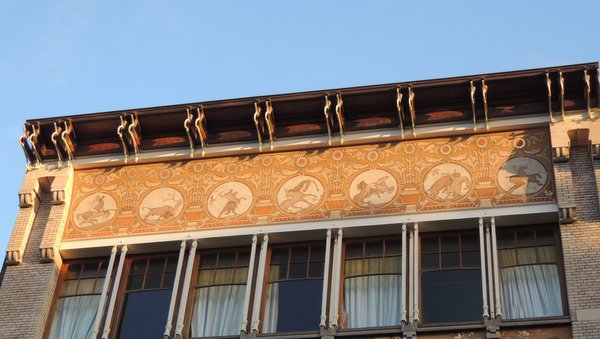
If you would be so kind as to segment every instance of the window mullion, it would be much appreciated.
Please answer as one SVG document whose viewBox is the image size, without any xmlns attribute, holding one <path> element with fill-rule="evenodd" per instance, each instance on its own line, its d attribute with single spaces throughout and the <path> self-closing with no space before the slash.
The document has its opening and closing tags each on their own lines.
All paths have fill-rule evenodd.
<svg viewBox="0 0 600 339">
<path fill-rule="evenodd" d="M 333 259 L 332 282 L 332 287 L 331 292 L 330 305 L 329 326 L 338 328 L 339 308 L 339 294 L 341 270 L 341 255 L 342 249 L 343 233 L 342 229 L 338 229 L 338 233 L 334 243 L 334 255 Z"/>
<path fill-rule="evenodd" d="M 489 307 L 490 318 L 495 318 L 495 303 L 493 283 L 493 272 L 491 255 L 492 251 L 491 243 L 490 230 L 489 225 L 485 225 L 486 247 L 486 254 L 488 271 L 487 272 L 488 283 Z"/>
<path fill-rule="evenodd" d="M 414 226 L 414 256 L 413 254 L 414 259 L 412 264 L 414 265 L 414 271 L 415 273 L 413 278 L 414 290 L 414 321 L 417 322 L 420 320 L 419 309 L 419 273 L 418 275 L 419 269 L 419 232 L 418 223 L 415 223 Z"/>
<path fill-rule="evenodd" d="M 127 251 L 128 250 L 127 245 L 122 245 L 121 252 L 118 266 L 112 290 L 111 295 L 109 306 L 107 311 L 106 316 L 103 333 L 102 335 L 102 339 L 107 339 L 111 330 L 110 325 L 115 305 L 116 299 L 117 294 L 125 260 Z"/>
<path fill-rule="evenodd" d="M 409 278 L 408 283 L 409 281 L 408 305 L 409 323 L 414 323 L 414 283 L 415 279 L 414 277 L 419 275 L 418 266 L 415 272 L 415 265 L 412 264 L 415 260 L 414 255 L 414 233 L 412 229 L 409 232 L 409 246 L 408 250 Z"/>
<path fill-rule="evenodd" d="M 191 282 L 191 278 L 193 274 L 193 270 L 198 241 L 194 239 L 190 248 L 189 253 L 187 265 L 184 279 L 184 283 L 181 294 L 182 296 L 181 301 L 179 306 L 178 315 L 175 332 L 175 336 L 182 337 L 182 333 L 184 325 L 185 312 L 187 304 L 188 297 Z"/>
<path fill-rule="evenodd" d="M 110 284 L 110 280 L 115 259 L 116 257 L 117 247 L 115 244 L 112 248 L 106 275 L 104 281 L 99 304 L 96 316 L 94 325 L 94 329 L 92 333 L 92 338 L 97 338 L 99 330 L 105 304 L 109 286 Z M 99 274 L 97 274 L 97 279 Z"/>
<path fill-rule="evenodd" d="M 179 255 L 173 287 L 168 314 L 165 330 L 164 337 L 169 337 L 172 329 L 172 325 L 174 312 L 177 296 L 180 278 L 183 264 L 183 260 L 185 255 L 186 241 L 181 241 Z M 162 280 L 164 281 L 166 275 L 163 271 L 163 276 Z M 165 264 L 169 261 L 167 256 L 165 259 Z M 162 281 L 161 286 L 162 288 Z"/>
<path fill-rule="evenodd" d="M 480 261 L 482 285 L 483 309 L 483 318 L 490 318 L 488 305 L 487 290 L 486 276 L 487 276 L 486 272 L 485 255 L 484 228 L 483 223 L 483 218 L 479 217 L 479 223 Z"/>
<path fill-rule="evenodd" d="M 255 256 L 257 245 L 257 236 L 253 234 L 252 240 L 251 251 L 249 260 L 249 264 L 247 278 L 245 295 L 244 299 L 243 314 L 241 327 L 241 331 L 245 333 L 247 331 L 249 307 L 250 305 L 250 298 L 252 290 L 251 287 L 254 274 L 254 268 Z M 237 258 L 236 260 L 236 266 L 237 264 Z"/>
<path fill-rule="evenodd" d="M 329 229 L 327 230 L 326 241 L 324 269 L 323 287 L 321 308 L 320 327 L 326 327 L 327 309 L 328 290 L 329 276 L 330 257 L 331 243 L 331 230 Z"/>
<path fill-rule="evenodd" d="M 406 224 L 402 224 L 402 251 L 401 270 L 402 274 L 401 283 L 401 294 L 400 292 L 401 300 L 401 321 L 407 323 L 406 301 L 406 284 L 407 280 L 406 269 L 407 271 L 406 264 L 407 257 L 406 252 L 407 252 L 406 243 L 406 233 L 407 231 Z"/>
<path fill-rule="evenodd" d="M 269 238 L 268 234 L 264 234 L 261 246 L 261 251 L 259 257 L 259 263 L 257 271 L 257 277 L 255 289 L 255 293 L 253 309 L 251 328 L 252 332 L 258 333 L 259 329 L 260 315 L 261 310 L 260 309 L 262 298 L 262 293 L 264 286 L 263 286 L 267 256 L 268 244 Z"/>
<path fill-rule="evenodd" d="M 493 262 L 494 283 L 495 299 L 495 306 L 496 306 L 495 310 L 496 316 L 502 317 L 502 307 L 500 295 L 499 272 L 497 254 L 497 245 L 496 230 L 495 219 L 493 216 L 491 219 L 491 226 L 492 240 L 491 238 L 492 246 L 492 250 L 491 254 Z"/>
</svg>

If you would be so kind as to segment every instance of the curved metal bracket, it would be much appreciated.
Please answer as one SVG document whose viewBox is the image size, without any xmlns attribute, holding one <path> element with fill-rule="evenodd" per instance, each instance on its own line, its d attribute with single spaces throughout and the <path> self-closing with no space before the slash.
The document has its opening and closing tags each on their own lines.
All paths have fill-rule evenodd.
<svg viewBox="0 0 600 339">
<path fill-rule="evenodd" d="M 487 97 L 488 87 L 485 82 L 485 80 L 483 80 L 481 81 L 482 87 L 482 94 L 484 107 L 484 111 L 485 123 L 486 130 L 489 130 L 489 126 L 488 123 L 489 119 L 488 114 L 488 102 Z"/>
<path fill-rule="evenodd" d="M 561 114 L 564 121 L 565 116 L 564 103 L 565 87 L 564 83 L 564 79 L 562 71 L 560 73 L 559 71 L 559 75 L 560 95 L 560 100 Z"/>
<path fill-rule="evenodd" d="M 253 116 L 253 120 L 256 128 L 258 141 L 259 143 L 259 150 L 262 151 L 262 134 L 264 131 L 264 126 L 261 115 L 262 110 L 261 110 L 260 106 L 260 102 L 258 100 L 254 102 L 255 111 Z"/>
<path fill-rule="evenodd" d="M 121 141 L 123 149 L 125 160 L 126 161 L 127 161 L 128 155 L 128 151 L 125 136 L 125 132 L 127 125 L 127 121 L 122 115 L 118 118 L 120 118 L 120 124 L 117 129 L 117 133 Z"/>
<path fill-rule="evenodd" d="M 194 117 L 190 110 L 190 108 L 186 108 L 186 118 L 184 121 L 184 127 L 186 131 L 188 138 L 189 145 L 191 154 L 192 159 L 194 155 L 194 145 L 193 130 L 191 130 L 191 127 Z"/>
<path fill-rule="evenodd" d="M 51 140 L 54 145 L 55 150 L 57 157 L 57 164 L 60 169 L 63 165 L 63 161 L 62 152 L 59 146 L 59 142 L 58 138 L 62 133 L 62 128 L 58 126 L 56 122 L 54 122 L 54 131 L 51 135 Z"/>
<path fill-rule="evenodd" d="M 416 136 L 416 130 L 415 126 L 416 114 L 414 102 L 415 94 L 412 89 L 412 85 L 408 87 L 408 92 L 409 96 L 408 101 L 411 119 L 411 123 L 412 131 L 413 136 Z"/>
<path fill-rule="evenodd" d="M 396 89 L 396 104 L 397 112 L 399 120 L 399 126 L 401 130 L 401 136 L 403 140 L 404 138 L 404 129 L 403 122 L 404 114 L 402 105 L 403 95 L 401 91 L 401 87 L 399 85 Z"/>
<path fill-rule="evenodd" d="M 324 113 L 325 121 L 327 129 L 329 141 L 329 144 L 331 144 L 332 138 L 332 132 L 334 121 L 333 122 L 333 117 L 330 113 L 331 104 L 332 104 L 331 100 L 330 100 L 328 95 L 326 93 L 325 98 Z"/>
<path fill-rule="evenodd" d="M 270 145 L 270 149 L 273 150 L 274 146 L 275 134 L 275 126 L 273 108 L 271 99 L 268 99 L 265 103 L 265 120 L 267 125 L 267 129 L 269 134 Z"/>
<path fill-rule="evenodd" d="M 550 75 L 547 71 L 546 76 L 547 98 L 548 104 L 548 109 L 550 117 L 551 122 L 554 122 L 552 107 L 552 89 L 551 91 L 552 84 L 550 76 Z"/>
<path fill-rule="evenodd" d="M 40 154 L 38 150 L 38 138 L 40 134 L 40 130 L 39 125 L 35 124 L 31 125 L 31 133 L 29 137 L 28 136 L 29 146 L 36 160 L 35 167 L 37 167 L 41 166 L 42 160 Z"/>
<path fill-rule="evenodd" d="M 31 151 L 28 147 L 27 141 L 30 134 L 29 129 L 28 131 L 25 127 L 24 129 L 24 133 L 19 139 L 19 143 L 21 146 L 23 150 L 26 160 L 26 168 L 27 170 L 31 169 L 32 165 L 33 165 L 34 157 Z"/>
<path fill-rule="evenodd" d="M 592 118 L 591 105 L 591 78 L 587 70 L 588 69 L 584 69 L 584 80 L 586 85 L 585 89 L 585 93 L 584 93 L 586 101 L 586 106 L 587 112 L 589 117 Z"/>
<path fill-rule="evenodd" d="M 76 142 L 74 141 L 76 138 L 75 132 L 71 120 L 67 120 L 63 122 L 64 127 L 61 136 L 62 145 L 68 157 L 68 163 L 70 164 L 74 159 L 74 154 L 76 147 Z"/>
<path fill-rule="evenodd" d="M 343 101 L 342 94 L 337 92 L 336 97 L 336 104 L 335 108 L 336 116 L 338 121 L 340 133 L 340 139 L 341 143 L 343 143 L 344 133 L 344 122 Z"/>
<path fill-rule="evenodd" d="M 197 117 L 194 122 L 195 129 L 201 146 L 202 152 L 202 156 L 204 156 L 207 143 L 206 141 L 208 136 L 206 118 L 204 111 L 203 105 L 196 108 Z"/>
<path fill-rule="evenodd" d="M 476 107 L 476 87 L 471 79 L 470 84 L 470 97 L 472 114 L 472 118 L 474 131 L 477 131 Z"/>
<path fill-rule="evenodd" d="M 138 156 L 141 151 L 140 147 L 142 138 L 141 137 L 141 130 L 136 112 L 129 114 L 131 122 L 128 127 L 128 134 L 130 138 L 130 142 L 133 148 L 136 161 Z"/>
</svg>

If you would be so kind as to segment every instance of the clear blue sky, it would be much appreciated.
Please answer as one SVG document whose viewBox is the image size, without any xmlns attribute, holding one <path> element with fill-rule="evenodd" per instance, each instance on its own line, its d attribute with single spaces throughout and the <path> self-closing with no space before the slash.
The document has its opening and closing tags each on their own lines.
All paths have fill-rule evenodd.
<svg viewBox="0 0 600 339">
<path fill-rule="evenodd" d="M 0 192 L 0 256 L 2 260 L 18 209 L 17 193 L 25 172 L 25 160 L 17 141 L 25 119 L 239 97 L 425 79 L 598 61 L 600 57 L 600 1 L 427 1 L 150 1 L 62 1 L 0 0 L 0 113 L 3 129 L 0 135 L 0 155 L 2 159 L 3 188 Z"/>
</svg>

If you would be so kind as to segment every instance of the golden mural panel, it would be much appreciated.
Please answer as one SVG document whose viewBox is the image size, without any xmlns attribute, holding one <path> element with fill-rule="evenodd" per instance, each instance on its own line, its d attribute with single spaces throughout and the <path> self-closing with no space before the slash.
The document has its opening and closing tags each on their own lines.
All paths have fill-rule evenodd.
<svg viewBox="0 0 600 339">
<path fill-rule="evenodd" d="M 208 228 L 266 224 L 291 221 L 337 219 L 371 215 L 413 213 L 429 211 L 555 201 L 548 129 L 531 129 L 518 131 L 334 148 L 195 160 L 76 171 L 72 205 L 64 240 L 192 230 Z"/>
</svg>

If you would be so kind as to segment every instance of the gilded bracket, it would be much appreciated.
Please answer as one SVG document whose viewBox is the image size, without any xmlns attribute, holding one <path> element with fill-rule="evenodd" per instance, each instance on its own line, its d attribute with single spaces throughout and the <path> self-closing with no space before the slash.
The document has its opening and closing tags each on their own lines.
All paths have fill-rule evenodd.
<svg viewBox="0 0 600 339">
<path fill-rule="evenodd" d="M 488 113 L 488 104 L 487 97 L 488 87 L 485 82 L 485 80 L 483 80 L 481 81 L 482 87 L 482 94 L 484 107 L 484 111 L 485 123 L 486 130 L 490 130 L 489 129 L 488 120 L 489 122 Z"/>
<path fill-rule="evenodd" d="M 62 145 L 67 154 L 69 163 L 74 160 L 74 154 L 76 147 L 76 141 L 75 143 L 76 138 L 75 131 L 72 124 L 71 120 L 67 120 L 63 122 L 64 128 L 61 134 L 60 138 L 62 142 Z"/>
<path fill-rule="evenodd" d="M 408 89 L 409 96 L 408 101 L 411 119 L 412 132 L 413 136 L 416 136 L 416 130 L 415 126 L 416 114 L 414 102 L 415 96 L 415 94 L 412 88 L 412 86 L 409 86 Z"/>
<path fill-rule="evenodd" d="M 142 138 L 141 137 L 141 129 L 137 115 L 138 114 L 134 112 L 129 115 L 131 121 L 128 127 L 128 134 L 130 138 L 130 142 L 134 150 L 135 157 L 137 162 L 137 157 L 141 151 L 140 148 Z"/>
<path fill-rule="evenodd" d="M 331 105 L 332 103 L 327 94 L 326 93 L 325 98 L 324 113 L 325 121 L 327 129 L 329 141 L 329 145 L 332 141 L 332 131 L 334 123 L 333 117 L 330 112 Z"/>
<path fill-rule="evenodd" d="M 193 114 L 191 112 L 190 108 L 186 108 L 186 118 L 184 121 L 184 127 L 187 134 L 192 159 L 194 155 L 194 144 L 193 131 L 191 128 L 194 118 Z"/>
<path fill-rule="evenodd" d="M 561 114 L 564 121 L 565 116 L 564 105 L 564 99 L 565 91 L 564 78 L 562 72 L 559 72 L 559 76 L 560 94 L 560 100 Z"/>
<path fill-rule="evenodd" d="M 201 146 L 202 152 L 203 157 L 204 155 L 207 144 L 206 140 L 208 135 L 207 128 L 207 123 L 205 115 L 203 105 L 199 105 L 196 109 L 197 116 L 194 122 L 195 129 Z"/>
<path fill-rule="evenodd" d="M 260 107 L 260 103 L 257 99 L 254 104 L 255 110 L 253 117 L 253 119 L 256 129 L 258 142 L 259 144 L 259 150 L 262 151 L 262 135 L 264 132 L 264 124 L 263 120 L 261 116 L 262 109 Z"/>
<path fill-rule="evenodd" d="M 551 91 L 552 84 L 550 76 L 550 75 L 547 71 L 546 76 L 547 98 L 548 104 L 548 109 L 550 117 L 551 122 L 554 122 L 552 107 L 552 89 Z"/>
<path fill-rule="evenodd" d="M 343 102 L 342 94 L 337 92 L 336 96 L 336 102 L 335 111 L 339 126 L 340 138 L 341 143 L 343 143 L 344 135 L 344 121 Z"/>
<path fill-rule="evenodd" d="M 29 170 L 31 169 L 34 163 L 34 158 L 33 154 L 29 148 L 28 145 L 27 141 L 30 134 L 30 131 L 25 128 L 24 127 L 24 132 L 22 136 L 19 139 L 19 143 L 21 146 L 25 156 L 26 160 L 26 169 Z"/>
<path fill-rule="evenodd" d="M 403 95 L 401 91 L 401 87 L 399 85 L 396 89 L 396 105 L 399 121 L 399 125 L 401 132 L 401 136 L 403 140 L 404 138 L 404 131 L 403 120 L 404 114 L 402 105 Z"/>
<path fill-rule="evenodd" d="M 477 131 L 476 109 L 476 88 L 472 80 L 470 82 L 470 95 L 472 114 L 472 118 L 474 129 L 474 131 Z"/>
<path fill-rule="evenodd" d="M 275 135 L 275 126 L 273 108 L 271 99 L 268 99 L 265 103 L 265 119 L 267 126 L 268 133 L 269 133 L 270 148 L 272 151 L 274 147 Z"/>
<path fill-rule="evenodd" d="M 584 69 L 584 81 L 586 86 L 585 89 L 585 93 L 584 93 L 586 101 L 586 106 L 587 112 L 589 117 L 592 118 L 591 105 L 591 77 L 588 72 L 587 69 Z"/>
<path fill-rule="evenodd" d="M 55 121 L 54 124 L 54 131 L 51 135 L 51 139 L 54 146 L 57 157 L 57 164 L 60 169 L 63 165 L 63 161 L 62 152 L 59 146 L 59 142 L 58 137 L 59 139 L 61 132 L 62 134 L 62 128 L 58 126 L 58 125 Z"/>
<path fill-rule="evenodd" d="M 20 143 L 25 153 L 27 160 L 28 160 L 27 169 L 31 169 L 32 167 L 37 168 L 41 166 L 42 161 L 38 147 L 38 140 L 40 133 L 40 129 L 39 125 L 35 124 L 26 124 L 24 129 L 24 133 L 20 139 Z"/>
<path fill-rule="evenodd" d="M 118 118 L 120 118 L 120 124 L 117 129 L 117 133 L 121 141 L 123 149 L 125 160 L 126 161 L 127 161 L 128 155 L 128 151 L 125 136 L 125 132 L 127 125 L 127 121 L 122 115 Z"/>
</svg>

